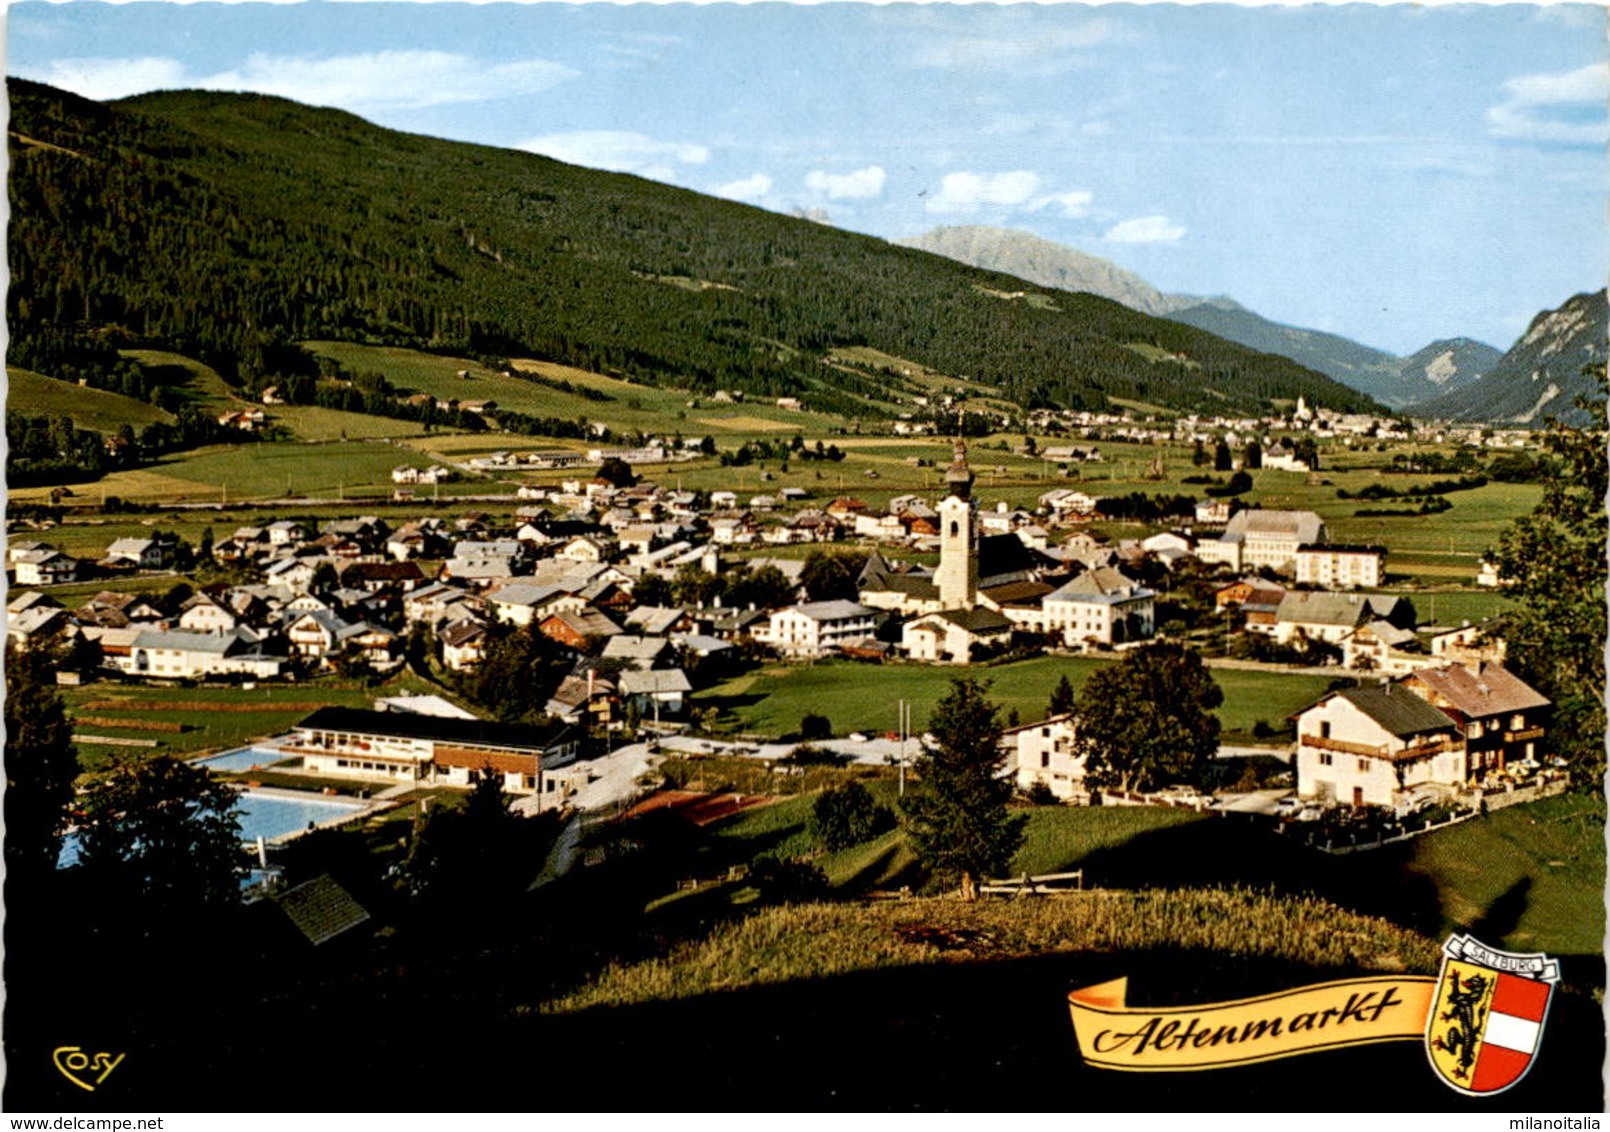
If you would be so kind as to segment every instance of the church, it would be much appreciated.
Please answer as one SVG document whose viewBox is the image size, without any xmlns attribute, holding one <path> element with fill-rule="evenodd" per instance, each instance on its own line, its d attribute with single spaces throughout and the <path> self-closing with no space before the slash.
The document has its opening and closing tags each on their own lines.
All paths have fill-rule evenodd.
<svg viewBox="0 0 1610 1132">
<path fill-rule="evenodd" d="M 1061 632 L 1070 647 L 1091 639 L 1104 645 L 1151 636 L 1153 593 L 1118 576 L 1097 587 L 1051 584 L 1046 577 L 1061 574 L 1055 581 L 1067 583 L 1066 564 L 1025 544 L 1016 534 L 982 535 L 973 493 L 974 475 L 968 464 L 965 443 L 958 438 L 945 478 L 946 496 L 937 506 L 941 560 L 933 572 L 897 572 L 874 550 L 859 578 L 860 601 L 865 606 L 892 611 L 909 618 L 902 631 L 902 649 L 913 659 L 965 663 L 983 648 L 1008 645 L 1013 631 Z M 1104 630 L 1093 632 L 1060 607 L 1068 603 L 1102 605 Z M 1113 610 L 1117 610 L 1118 633 L 1112 633 Z M 1045 607 L 1049 597 L 1056 608 Z"/>
</svg>

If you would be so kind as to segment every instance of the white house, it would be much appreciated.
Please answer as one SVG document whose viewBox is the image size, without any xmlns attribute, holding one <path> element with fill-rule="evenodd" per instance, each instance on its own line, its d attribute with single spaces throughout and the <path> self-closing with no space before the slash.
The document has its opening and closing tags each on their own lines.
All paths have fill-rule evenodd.
<svg viewBox="0 0 1610 1132">
<path fill-rule="evenodd" d="M 754 636 L 786 655 L 797 657 L 816 657 L 824 655 L 846 640 L 873 635 L 876 623 L 876 611 L 845 599 L 800 604 L 771 613 L 764 634 L 756 630 Z"/>
<path fill-rule="evenodd" d="M 1154 592 L 1132 581 L 1112 567 L 1099 567 L 1089 571 L 1044 597 L 1041 606 L 1044 615 L 1040 624 L 1044 632 L 1061 632 L 1066 645 L 1075 646 L 1088 642 L 1110 645 L 1149 639 L 1155 631 Z"/>
<path fill-rule="evenodd" d="M 1319 515 L 1309 511 L 1292 511 L 1252 509 L 1238 512 L 1230 518 L 1222 535 L 1217 539 L 1202 539 L 1195 553 L 1205 562 L 1226 564 L 1238 571 L 1266 567 L 1289 574 L 1293 571 L 1299 547 L 1320 545 L 1326 542 L 1326 527 Z"/>
<path fill-rule="evenodd" d="M 1317 586 L 1328 589 L 1373 588 L 1381 586 L 1385 569 L 1386 549 L 1381 547 L 1328 545 L 1299 547 L 1295 556 L 1295 579 L 1297 583 Z"/>
<path fill-rule="evenodd" d="M 1346 689 L 1332 693 L 1297 715 L 1298 746 L 1296 760 L 1298 795 L 1326 804 L 1394 806 L 1411 787 L 1426 784 L 1457 787 L 1467 779 L 1465 749 L 1458 722 L 1402 685 L 1387 684 Z"/>
<path fill-rule="evenodd" d="M 916 618 L 903 626 L 901 646 L 911 660 L 965 664 L 971 662 L 973 647 L 1009 644 L 1014 626 L 1012 620 L 992 609 L 977 607 L 971 609 L 945 610 Z"/>
<path fill-rule="evenodd" d="M 79 562 L 65 553 L 46 547 L 47 548 L 22 551 L 13 556 L 14 582 L 21 586 L 51 585 L 76 581 Z"/>
<path fill-rule="evenodd" d="M 255 640 L 239 629 L 223 634 L 209 634 L 142 630 L 134 637 L 126 658 L 119 657 L 116 666 L 133 675 L 162 678 L 189 679 L 213 675 L 238 675 L 259 678 L 277 678 L 283 665 L 283 658 L 262 654 Z"/>
<path fill-rule="evenodd" d="M 1077 730 L 1075 716 L 1063 713 L 1034 723 L 1008 729 L 1002 733 L 1002 741 L 1013 757 L 1016 784 L 1020 790 L 1027 791 L 1042 783 L 1060 800 L 1068 800 L 1084 794 L 1085 759 L 1074 752 L 1073 745 Z"/>
</svg>

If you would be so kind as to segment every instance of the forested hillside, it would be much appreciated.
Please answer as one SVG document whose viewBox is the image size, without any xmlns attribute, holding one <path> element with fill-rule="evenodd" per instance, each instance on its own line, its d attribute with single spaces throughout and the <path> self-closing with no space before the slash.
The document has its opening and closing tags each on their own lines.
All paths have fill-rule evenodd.
<svg viewBox="0 0 1610 1132">
<path fill-rule="evenodd" d="M 544 157 L 387 131 L 348 114 L 268 97 L 197 92 L 160 93 L 103 106 L 38 84 L 10 79 L 13 219 L 10 231 L 12 363 L 46 374 L 77 377 L 115 368 L 115 347 L 156 346 L 203 360 L 233 384 L 250 388 L 314 365 L 293 343 L 318 338 L 412 346 L 484 357 L 535 356 L 653 384 L 807 397 L 815 408 L 867 416 L 889 401 L 889 381 L 823 365 L 829 348 L 864 345 L 993 386 L 1020 404 L 1102 407 L 1113 397 L 1181 408 L 1253 409 L 1302 394 L 1314 405 L 1366 409 L 1369 399 L 1299 366 L 1088 295 L 1027 294 L 1021 281 L 854 234 L 635 178 L 571 167 Z"/>
</svg>

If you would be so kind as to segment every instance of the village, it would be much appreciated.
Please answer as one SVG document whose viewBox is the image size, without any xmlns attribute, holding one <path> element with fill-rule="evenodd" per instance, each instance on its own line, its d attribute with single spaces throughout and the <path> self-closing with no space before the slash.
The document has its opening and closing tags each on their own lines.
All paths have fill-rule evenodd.
<svg viewBox="0 0 1610 1132">
<path fill-rule="evenodd" d="M 937 492 L 892 494 L 881 508 L 847 494 L 819 501 L 797 486 L 743 498 L 735 490 L 676 490 L 645 477 L 710 445 L 646 438 L 634 447 L 481 456 L 462 466 L 397 467 L 389 513 L 410 506 L 416 486 L 513 467 L 559 469 L 573 478 L 520 485 L 508 520 L 484 512 L 308 521 L 273 517 L 194 547 L 170 531 L 111 541 L 98 561 L 74 559 L 43 539 L 11 538 L 8 640 L 65 657 L 57 681 L 253 688 L 340 676 L 379 682 L 410 669 L 436 686 L 471 677 L 513 632 L 530 636 L 543 658 L 540 725 L 489 720 L 442 695 L 378 696 L 373 707 L 329 706 L 309 713 L 289 730 L 198 760 L 215 771 L 271 769 L 282 784 L 348 782 L 359 796 L 401 797 L 421 785 L 466 788 L 491 773 L 525 813 L 621 807 L 641 797 L 663 759 L 738 751 L 773 764 L 791 749 L 785 734 L 717 734 L 709 690 L 764 664 L 987 667 L 1004 658 L 1116 658 L 1159 639 L 1179 640 L 1240 671 L 1340 673 L 1340 684 L 1249 743 L 1226 741 L 1220 757 L 1262 765 L 1238 793 L 1184 781 L 1152 795 L 1087 786 L 1073 712 L 1005 721 L 1006 771 L 1022 795 L 1075 804 L 1152 804 L 1259 815 L 1315 834 L 1377 814 L 1393 827 L 1423 810 L 1466 816 L 1565 787 L 1547 740 L 1551 704 L 1504 667 L 1505 641 L 1478 621 L 1426 622 L 1406 595 L 1378 592 L 1388 577 L 1388 547 L 1334 543 L 1318 513 L 1246 506 L 1235 497 L 1175 498 L 1173 512 L 1147 516 L 1156 534 L 1110 540 L 1102 520 L 1132 517 L 1093 483 L 1044 489 L 1033 508 L 980 504 L 969 446 L 957 438 Z M 1072 433 L 1080 445 L 1030 444 L 1067 486 L 1070 464 L 1100 465 L 1100 437 L 1206 451 L 1240 476 L 1247 465 L 1303 477 L 1319 459 L 1315 438 L 1344 447 L 1400 432 L 1397 422 L 1308 410 L 1300 401 L 1290 416 L 1264 421 L 1179 419 L 1159 427 L 1105 414 L 1040 414 L 1041 434 Z M 848 760 L 904 768 L 923 736 L 813 735 Z M 203 565 L 222 579 L 159 593 L 119 582 L 174 576 Z M 1513 436 L 1471 433 L 1421 438 L 1470 448 L 1514 446 Z M 106 585 L 70 609 L 50 591 L 99 580 Z M 277 843 L 306 829 L 295 807 L 269 835 Z M 1497 591 L 1500 579 L 1485 560 L 1474 583 Z M 80 743 L 156 744 L 80 732 Z M 319 821 L 351 821 L 360 811 L 336 811 Z"/>
</svg>

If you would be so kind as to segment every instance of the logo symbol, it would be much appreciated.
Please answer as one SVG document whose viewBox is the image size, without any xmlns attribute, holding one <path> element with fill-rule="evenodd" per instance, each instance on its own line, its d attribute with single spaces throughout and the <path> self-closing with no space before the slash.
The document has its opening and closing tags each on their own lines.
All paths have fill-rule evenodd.
<svg viewBox="0 0 1610 1132">
<path fill-rule="evenodd" d="M 1432 1066 L 1447 1085 L 1467 1095 L 1496 1095 L 1519 1082 L 1530 1068 L 1540 1044 L 1543 1027 L 1559 975 L 1558 962 L 1541 953 L 1511 953 L 1488 948 L 1468 935 L 1455 935 L 1446 940 L 1442 968 L 1426 1028 L 1426 1047 Z"/>
<path fill-rule="evenodd" d="M 125 1058 L 125 1054 L 113 1054 L 106 1052 L 87 1054 L 79 1046 L 63 1046 L 53 1050 L 53 1062 L 60 1073 L 78 1087 L 93 1092 Z"/>
</svg>

